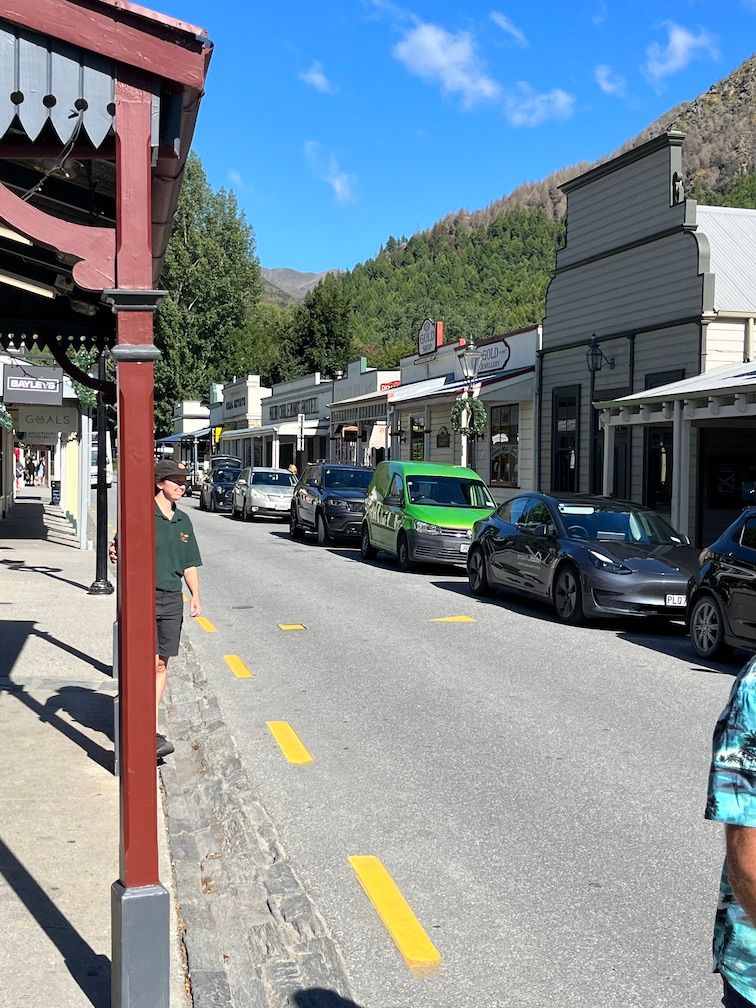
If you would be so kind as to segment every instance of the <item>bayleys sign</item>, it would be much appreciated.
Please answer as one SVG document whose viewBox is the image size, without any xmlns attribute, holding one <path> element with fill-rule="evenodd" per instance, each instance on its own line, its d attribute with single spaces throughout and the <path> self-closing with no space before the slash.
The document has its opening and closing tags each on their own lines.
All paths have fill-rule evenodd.
<svg viewBox="0 0 756 1008">
<path fill-rule="evenodd" d="M 5 403 L 41 404 L 55 406 L 62 406 L 63 394 L 63 369 L 25 365 L 17 366 L 5 365 L 3 369 L 3 399 Z"/>
</svg>

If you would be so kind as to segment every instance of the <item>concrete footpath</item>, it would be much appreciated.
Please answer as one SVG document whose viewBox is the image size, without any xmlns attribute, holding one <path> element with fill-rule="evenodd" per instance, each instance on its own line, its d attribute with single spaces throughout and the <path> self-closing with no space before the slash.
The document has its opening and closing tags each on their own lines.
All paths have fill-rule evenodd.
<svg viewBox="0 0 756 1008">
<path fill-rule="evenodd" d="M 95 577 L 95 553 L 80 551 L 59 508 L 49 506 L 49 491 L 31 487 L 22 493 L 10 520 L 0 523 L 0 923 L 0 1004 L 5 1008 L 103 1008 L 110 1006 L 110 888 L 118 873 L 118 782 L 113 773 L 113 730 L 112 627 L 115 615 L 115 596 L 89 596 L 86 590 Z M 172 919 L 171 1007 L 190 1007 L 174 903 Z M 164 820 L 160 815 L 161 882 L 174 893 Z"/>
</svg>

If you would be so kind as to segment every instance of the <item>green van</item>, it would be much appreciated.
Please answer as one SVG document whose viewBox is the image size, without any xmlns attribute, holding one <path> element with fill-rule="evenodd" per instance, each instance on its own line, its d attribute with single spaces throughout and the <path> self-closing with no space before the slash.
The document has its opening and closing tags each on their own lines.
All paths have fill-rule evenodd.
<svg viewBox="0 0 756 1008">
<path fill-rule="evenodd" d="M 364 517 L 361 532 L 361 553 L 364 560 L 374 559 L 379 549 L 396 555 L 401 569 L 409 570 L 418 562 L 465 565 L 474 523 L 489 516 L 496 506 L 487 487 L 475 471 L 462 467 L 419 462 L 386 461 L 377 466 L 366 495 Z"/>
</svg>

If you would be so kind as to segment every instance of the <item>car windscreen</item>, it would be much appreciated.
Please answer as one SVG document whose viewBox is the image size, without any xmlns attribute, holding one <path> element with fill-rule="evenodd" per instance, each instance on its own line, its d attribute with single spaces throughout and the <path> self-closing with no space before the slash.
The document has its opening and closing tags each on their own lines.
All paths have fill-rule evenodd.
<svg viewBox="0 0 756 1008">
<path fill-rule="evenodd" d="M 421 505 L 467 508 L 491 508 L 495 506 L 487 487 L 481 482 L 467 478 L 454 476 L 408 475 L 406 479 L 407 492 L 411 503 Z"/>
<path fill-rule="evenodd" d="M 372 479 L 373 471 L 369 469 L 325 468 L 323 472 L 323 484 L 326 489 L 367 489 Z"/>
<path fill-rule="evenodd" d="M 560 502 L 558 506 L 569 537 L 573 539 L 612 542 L 621 542 L 654 545 L 679 545 L 685 542 L 684 538 L 662 519 L 656 512 L 645 509 L 630 509 L 624 510 L 606 509 L 590 504 L 574 504 L 567 502 Z"/>
<path fill-rule="evenodd" d="M 226 484 L 236 482 L 239 476 L 241 469 L 221 468 L 216 470 L 213 476 L 213 482 L 218 483 Z"/>
<path fill-rule="evenodd" d="M 288 472 L 284 473 L 270 472 L 256 472 L 252 474 L 251 481 L 252 485 L 260 485 L 289 487 L 294 485 L 296 481 L 292 474 Z"/>
</svg>

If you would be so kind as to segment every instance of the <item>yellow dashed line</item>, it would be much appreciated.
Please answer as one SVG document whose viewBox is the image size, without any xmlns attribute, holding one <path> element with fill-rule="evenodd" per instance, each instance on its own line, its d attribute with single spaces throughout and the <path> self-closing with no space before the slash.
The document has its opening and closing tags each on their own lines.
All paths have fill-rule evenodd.
<svg viewBox="0 0 756 1008">
<path fill-rule="evenodd" d="M 225 655 L 224 659 L 227 664 L 236 677 L 241 679 L 254 678 L 253 674 L 239 656 L 233 655 Z"/>
<path fill-rule="evenodd" d="M 290 724 L 284 721 L 268 721 L 267 726 L 278 744 L 287 760 L 294 764 L 304 764 L 312 762 L 313 758 Z"/>
<path fill-rule="evenodd" d="M 202 616 L 198 616 L 200 617 L 196 617 L 196 621 L 205 631 L 209 633 L 213 633 L 217 632 L 217 628 L 215 626 L 210 620 Z"/>
<path fill-rule="evenodd" d="M 279 624 L 278 628 L 283 631 L 300 631 L 308 629 L 305 625 L 299 624 Z"/>
<path fill-rule="evenodd" d="M 416 917 L 396 884 L 380 860 L 373 856 L 350 856 L 349 861 L 359 881 L 410 970 L 417 974 L 435 970 L 441 963 L 440 955 Z"/>
<path fill-rule="evenodd" d="M 453 616 L 449 616 L 434 618 L 429 621 L 434 622 L 451 622 L 470 623 L 477 622 L 476 618 L 466 615 L 457 615 Z"/>
</svg>

